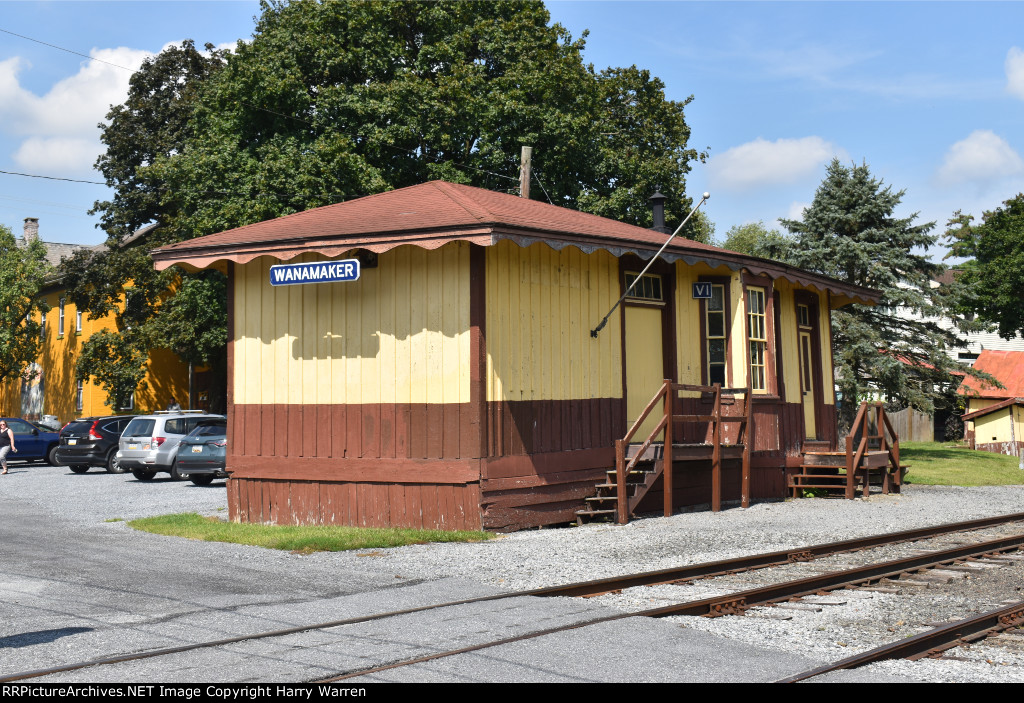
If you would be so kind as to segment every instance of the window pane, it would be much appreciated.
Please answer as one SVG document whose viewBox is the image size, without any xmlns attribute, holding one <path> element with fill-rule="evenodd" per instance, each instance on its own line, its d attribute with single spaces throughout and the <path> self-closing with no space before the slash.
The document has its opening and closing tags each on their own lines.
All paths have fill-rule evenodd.
<svg viewBox="0 0 1024 703">
<path fill-rule="evenodd" d="M 713 285 L 711 297 L 708 303 L 707 309 L 710 311 L 724 311 L 724 286 L 720 285 Z"/>
<path fill-rule="evenodd" d="M 709 340 L 708 345 L 709 362 L 713 364 L 718 363 L 724 363 L 726 357 L 725 340 L 719 339 Z"/>
<path fill-rule="evenodd" d="M 725 386 L 725 364 L 712 364 L 709 368 L 709 383 L 711 384 L 718 383 Z"/>
<path fill-rule="evenodd" d="M 707 333 L 708 337 L 725 337 L 724 313 L 718 312 L 719 313 L 710 312 L 707 317 L 708 327 Z"/>
</svg>

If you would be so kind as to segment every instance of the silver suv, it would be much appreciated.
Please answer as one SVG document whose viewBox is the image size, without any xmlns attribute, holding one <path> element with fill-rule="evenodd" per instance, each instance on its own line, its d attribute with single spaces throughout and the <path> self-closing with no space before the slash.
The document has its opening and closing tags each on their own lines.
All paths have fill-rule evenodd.
<svg viewBox="0 0 1024 703">
<path fill-rule="evenodd" d="M 123 431 L 119 443 L 117 458 L 121 466 L 131 471 L 135 478 L 141 481 L 151 480 L 159 472 L 169 473 L 175 478 L 182 478 L 175 473 L 175 461 L 180 440 L 203 421 L 213 419 L 226 419 L 223 415 L 210 414 L 199 411 L 162 411 L 151 414 L 136 416 Z"/>
</svg>

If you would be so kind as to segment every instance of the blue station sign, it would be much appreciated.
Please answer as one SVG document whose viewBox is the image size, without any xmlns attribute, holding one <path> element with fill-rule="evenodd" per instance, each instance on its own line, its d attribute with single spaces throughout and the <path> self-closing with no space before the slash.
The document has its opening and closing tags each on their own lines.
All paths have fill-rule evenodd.
<svg viewBox="0 0 1024 703">
<path fill-rule="evenodd" d="M 709 282 L 697 282 L 692 284 L 692 299 L 712 299 L 712 284 Z"/>
<path fill-rule="evenodd" d="M 270 282 L 272 286 L 335 282 L 345 282 L 356 281 L 360 276 L 360 263 L 358 259 L 347 259 L 345 260 L 312 262 L 308 263 L 277 265 L 270 267 Z"/>
</svg>

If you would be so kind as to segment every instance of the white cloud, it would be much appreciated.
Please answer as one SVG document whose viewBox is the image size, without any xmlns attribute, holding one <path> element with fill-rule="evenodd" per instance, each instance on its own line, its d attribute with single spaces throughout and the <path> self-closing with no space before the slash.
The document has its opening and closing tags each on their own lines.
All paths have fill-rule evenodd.
<svg viewBox="0 0 1024 703">
<path fill-rule="evenodd" d="M 127 95 L 130 76 L 151 53 L 145 51 L 125 48 L 91 50 L 91 59 L 82 63 L 77 73 L 54 84 L 45 95 L 38 95 L 22 87 L 18 77 L 20 72 L 31 66 L 17 57 L 0 62 L 0 130 L 25 138 L 13 157 L 22 167 L 39 169 L 59 168 L 63 171 L 83 172 L 90 169 L 96 155 L 102 151 L 97 124 L 104 120 L 111 105 L 122 103 Z"/>
<path fill-rule="evenodd" d="M 714 186 L 730 189 L 743 189 L 791 183 L 814 174 L 822 164 L 837 156 L 842 159 L 846 158 L 846 152 L 817 136 L 795 139 L 780 139 L 770 142 L 762 138 L 729 149 L 709 161 L 709 176 Z"/>
<path fill-rule="evenodd" d="M 1006 140 L 989 130 L 976 130 L 965 139 L 952 145 L 947 152 L 943 163 L 936 175 L 939 184 L 948 186 L 972 182 L 982 186 L 1006 177 L 1024 173 L 1024 161 Z"/>
<path fill-rule="evenodd" d="M 793 202 L 790 206 L 785 219 L 799 221 L 803 221 L 803 214 L 805 209 L 810 207 L 812 203 L 802 202 Z"/>
<path fill-rule="evenodd" d="M 1017 97 L 1024 99 L 1024 51 L 1017 47 L 1011 47 L 1008 52 L 1005 62 L 1005 70 L 1007 78 L 1006 91 Z"/>
<path fill-rule="evenodd" d="M 45 173 L 57 173 L 80 172 L 86 167 L 91 167 L 103 150 L 103 146 L 98 140 L 72 137 L 28 137 L 13 155 L 15 162 L 23 168 Z"/>
</svg>

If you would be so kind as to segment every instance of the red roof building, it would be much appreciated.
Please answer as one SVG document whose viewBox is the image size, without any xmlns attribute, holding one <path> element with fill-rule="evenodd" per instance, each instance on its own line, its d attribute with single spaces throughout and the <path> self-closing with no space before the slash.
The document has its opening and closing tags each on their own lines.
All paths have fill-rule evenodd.
<svg viewBox="0 0 1024 703">
<path fill-rule="evenodd" d="M 1001 383 L 1002 387 L 967 376 L 957 392 L 967 397 L 967 413 L 963 415 L 966 435 L 973 448 L 986 451 L 1021 456 L 1024 449 L 1024 352 L 993 350 L 983 350 L 974 364 L 974 368 L 989 374 Z"/>
</svg>

